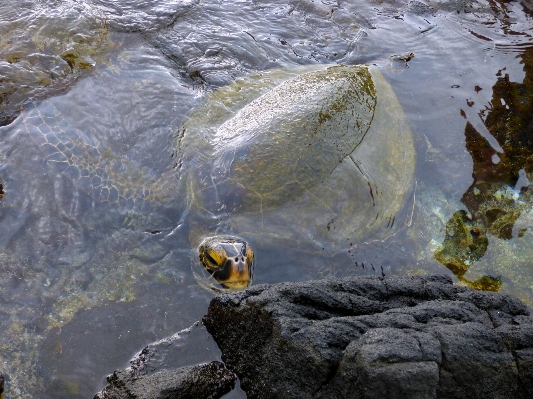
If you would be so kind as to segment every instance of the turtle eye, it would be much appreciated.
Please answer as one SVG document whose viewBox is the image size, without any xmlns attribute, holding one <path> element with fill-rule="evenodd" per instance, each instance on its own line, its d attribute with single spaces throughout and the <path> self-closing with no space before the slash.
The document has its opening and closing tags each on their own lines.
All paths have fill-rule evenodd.
<svg viewBox="0 0 533 399">
<path fill-rule="evenodd" d="M 206 260 L 207 258 L 208 262 L 212 264 L 217 265 L 217 263 L 215 259 L 213 259 L 213 258 L 208 252 L 206 255 Z"/>
<path fill-rule="evenodd" d="M 252 263 L 254 259 L 254 253 L 250 246 L 247 246 L 246 249 L 246 256 L 249 262 Z"/>
<path fill-rule="evenodd" d="M 224 264 L 224 255 L 219 253 L 219 252 L 211 248 L 205 252 L 206 259 L 212 264 L 215 265 L 220 266 Z"/>
</svg>

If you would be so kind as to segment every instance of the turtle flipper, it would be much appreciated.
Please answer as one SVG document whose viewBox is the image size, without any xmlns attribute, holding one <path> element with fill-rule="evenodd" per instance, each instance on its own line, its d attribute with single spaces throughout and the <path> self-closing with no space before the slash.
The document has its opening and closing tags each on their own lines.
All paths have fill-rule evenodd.
<svg viewBox="0 0 533 399">
<path fill-rule="evenodd" d="M 142 211 L 145 204 L 153 195 L 150 185 L 149 172 L 142 169 L 126 158 L 117 156 L 112 150 L 101 143 L 93 136 L 73 126 L 59 111 L 52 101 L 47 100 L 39 103 L 31 102 L 25 104 L 23 114 L 23 124 L 30 138 L 40 149 L 45 156 L 46 163 L 58 173 L 62 174 L 72 181 L 73 185 L 79 190 L 91 196 L 94 200 L 118 206 L 127 210 Z"/>
</svg>

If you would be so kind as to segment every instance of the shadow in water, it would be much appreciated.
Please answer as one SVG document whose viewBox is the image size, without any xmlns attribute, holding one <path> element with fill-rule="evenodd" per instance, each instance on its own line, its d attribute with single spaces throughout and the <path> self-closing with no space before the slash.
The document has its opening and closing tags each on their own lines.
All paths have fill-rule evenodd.
<svg viewBox="0 0 533 399">
<path fill-rule="evenodd" d="M 524 65 L 525 76 L 522 83 L 511 82 L 504 69 L 495 74 L 498 78 L 494 86 L 492 99 L 486 108 L 479 113 L 488 132 L 497 142 L 500 148 L 496 148 L 468 121 L 465 128 L 466 147 L 473 160 L 473 182 L 463 195 L 461 201 L 469 211 L 457 210 L 447 222 L 445 238 L 440 249 L 435 252 L 435 258 L 453 272 L 462 281 L 476 289 L 498 291 L 502 284 L 499 278 L 485 276 L 475 281 L 468 280 L 464 276 L 470 266 L 484 256 L 489 244 L 489 235 L 506 240 L 523 236 L 526 229 L 515 231 L 514 224 L 520 215 L 530 211 L 533 203 L 530 185 L 533 171 L 533 48 L 528 48 L 520 56 Z M 466 119 L 466 114 L 461 109 L 461 113 Z"/>
</svg>

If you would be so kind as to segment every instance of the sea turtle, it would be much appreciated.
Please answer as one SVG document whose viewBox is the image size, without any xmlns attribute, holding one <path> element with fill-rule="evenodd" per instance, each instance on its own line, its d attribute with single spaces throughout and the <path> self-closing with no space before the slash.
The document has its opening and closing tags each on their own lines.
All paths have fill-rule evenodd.
<svg viewBox="0 0 533 399">
<path fill-rule="evenodd" d="M 47 156 L 47 162 L 56 166 L 73 181 L 74 185 L 97 200 L 141 214 L 146 211 L 145 204 L 166 201 L 174 195 L 180 203 L 186 204 L 180 217 L 188 221 L 190 242 L 197 250 L 193 273 L 203 286 L 216 289 L 242 289 L 249 285 L 253 276 L 254 253 L 249 242 L 260 247 L 303 251 L 328 256 L 359 249 L 372 242 L 382 242 L 411 220 L 412 205 L 406 205 L 413 190 L 415 157 L 412 136 L 401 107 L 391 87 L 377 69 L 360 66 L 317 66 L 275 71 L 252 75 L 208 94 L 203 105 L 191 114 L 176 138 L 177 171 L 172 181 L 154 180 L 146 170 L 135 170 L 135 163 L 121 159 L 81 131 L 72 127 L 52 104 L 41 103 L 38 107 L 24 112 L 24 123 L 31 138 Z"/>
<path fill-rule="evenodd" d="M 273 71 L 244 79 L 211 93 L 203 106 L 191 115 L 178 139 L 182 180 L 187 187 L 180 190 L 189 194 L 191 229 L 191 243 L 200 247 L 200 257 L 208 260 L 194 272 L 199 281 L 210 287 L 243 288 L 251 281 L 252 272 L 243 272 L 242 260 L 249 259 L 252 268 L 254 258 L 246 252 L 250 245 L 235 238 L 224 236 L 222 246 L 217 239 L 207 238 L 214 233 L 234 234 L 262 247 L 293 249 L 329 256 L 363 247 L 365 243 L 384 240 L 410 221 L 413 204 L 405 205 L 413 191 L 415 158 L 412 136 L 401 107 L 391 87 L 377 69 L 359 65 L 353 66 L 306 67 L 289 71 Z M 230 285 L 225 283 L 228 276 L 232 276 Z"/>
</svg>

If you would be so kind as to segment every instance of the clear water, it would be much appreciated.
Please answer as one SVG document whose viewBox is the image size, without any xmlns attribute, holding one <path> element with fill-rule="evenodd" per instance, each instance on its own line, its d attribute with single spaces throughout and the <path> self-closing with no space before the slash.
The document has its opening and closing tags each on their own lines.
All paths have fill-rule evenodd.
<svg viewBox="0 0 533 399">
<path fill-rule="evenodd" d="M 501 291 L 514 294 L 533 304 L 532 241 L 529 185 L 532 163 L 513 161 L 515 152 L 529 160 L 528 147 L 510 148 L 489 124 L 490 116 L 518 106 L 505 102 L 502 79 L 522 85 L 523 105 L 527 111 L 528 66 L 531 62 L 531 12 L 527 2 L 415 1 L 110 1 L 0 2 L 0 123 L 0 175 L 4 190 L 0 211 L 0 370 L 7 378 L 7 398 L 88 398 L 103 386 L 105 375 L 126 365 L 133 354 L 143 346 L 189 326 L 202 317 L 213 294 L 200 288 L 191 274 L 192 258 L 185 193 L 180 191 L 176 175 L 175 138 L 208 93 L 247 75 L 268 70 L 318 64 L 372 64 L 378 66 L 396 92 L 412 129 L 417 157 L 415 199 L 411 222 L 392 239 L 369 248 L 373 265 L 363 267 L 357 254 L 340 253 L 332 259 L 298 252 L 291 247 L 275 250 L 256 247 L 257 261 L 254 284 L 303 280 L 331 275 L 453 273 L 434 257 L 444 243 L 450 218 L 460 209 L 475 217 L 476 209 L 499 201 L 501 210 L 515 212 L 508 236 L 501 235 L 497 224 L 508 219 L 483 211 L 468 229 L 467 247 L 481 233 L 489 242 L 479 259 L 464 257 L 461 281 L 475 281 L 484 276 L 501 277 Z M 472 148 L 464 133 L 468 122 L 488 144 L 482 177 L 493 184 L 474 201 L 460 201 L 474 182 Z M 38 117 L 61 139 L 42 142 L 44 130 L 34 131 Z M 49 144 L 63 153 L 80 151 L 71 163 L 47 150 Z M 498 181 L 499 162 L 515 177 Z M 396 56 L 412 52 L 415 56 L 407 62 Z M 512 127 L 514 114 L 503 125 Z M 199 361 L 193 355 L 182 364 Z"/>
</svg>

